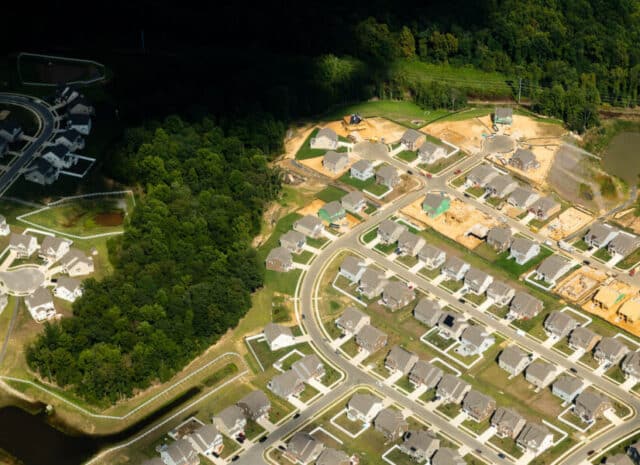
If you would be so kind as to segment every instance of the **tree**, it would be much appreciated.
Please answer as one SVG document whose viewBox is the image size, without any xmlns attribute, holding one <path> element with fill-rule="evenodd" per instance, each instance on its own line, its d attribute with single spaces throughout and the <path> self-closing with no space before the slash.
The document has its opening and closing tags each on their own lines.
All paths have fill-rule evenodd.
<svg viewBox="0 0 640 465">
<path fill-rule="evenodd" d="M 415 52 L 416 46 L 415 39 L 411 31 L 407 26 L 403 26 L 399 34 L 398 40 L 400 55 L 405 58 L 412 58 L 415 56 Z"/>
</svg>

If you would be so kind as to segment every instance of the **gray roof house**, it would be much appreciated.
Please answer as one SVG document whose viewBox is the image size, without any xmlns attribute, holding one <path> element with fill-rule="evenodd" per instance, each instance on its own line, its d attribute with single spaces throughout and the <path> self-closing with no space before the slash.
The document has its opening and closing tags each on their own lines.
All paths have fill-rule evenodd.
<svg viewBox="0 0 640 465">
<path fill-rule="evenodd" d="M 438 383 L 436 393 L 437 397 L 442 399 L 446 403 L 461 403 L 464 397 L 471 389 L 471 385 L 456 376 L 446 373 Z"/>
<path fill-rule="evenodd" d="M 555 284 L 558 279 L 571 269 L 571 262 L 562 256 L 555 254 L 545 258 L 535 271 L 536 279 L 545 281 L 550 284 Z"/>
<path fill-rule="evenodd" d="M 296 254 L 301 252 L 306 242 L 306 238 L 305 235 L 297 231 L 291 230 L 281 236 L 279 240 L 281 247 L 284 247 L 292 253 L 296 253 Z"/>
<path fill-rule="evenodd" d="M 493 280 L 493 277 L 487 273 L 479 269 L 471 266 L 465 275 L 464 280 L 464 286 L 472 293 L 478 295 L 484 294 L 487 289 Z"/>
<path fill-rule="evenodd" d="M 496 107 L 494 111 L 493 118 L 493 122 L 496 124 L 508 124 L 508 125 L 512 124 L 513 116 L 513 109 L 510 107 Z"/>
<path fill-rule="evenodd" d="M 297 374 L 299 378 L 305 382 L 316 379 L 321 379 L 325 373 L 325 368 L 324 363 L 320 360 L 318 356 L 314 354 L 310 354 L 303 357 L 292 364 L 291 369 L 293 371 Z"/>
<path fill-rule="evenodd" d="M 406 149 L 413 151 L 417 150 L 420 145 L 426 140 L 426 135 L 414 129 L 407 129 L 399 141 L 408 148 Z"/>
<path fill-rule="evenodd" d="M 27 257 L 31 256 L 38 248 L 38 244 L 35 237 L 27 234 L 11 233 L 9 245 L 10 250 L 15 252 L 18 258 Z"/>
<path fill-rule="evenodd" d="M 387 335 L 383 332 L 373 326 L 367 324 L 363 326 L 361 330 L 356 335 L 355 341 L 360 348 L 369 352 L 374 352 L 385 346 L 387 342 Z"/>
<path fill-rule="evenodd" d="M 324 448 L 324 443 L 316 439 L 308 433 L 298 431 L 291 437 L 286 446 L 285 455 L 295 463 L 298 463 L 304 465 L 311 463 L 318 457 Z"/>
<path fill-rule="evenodd" d="M 565 402 L 570 402 L 582 391 L 583 387 L 582 381 L 575 377 L 566 374 L 560 376 L 552 385 L 552 393 L 563 400 Z"/>
<path fill-rule="evenodd" d="M 353 421 L 361 421 L 366 424 L 370 424 L 377 415 L 384 407 L 382 400 L 379 398 L 370 394 L 365 394 L 357 393 L 352 396 L 347 405 L 347 417 Z"/>
<path fill-rule="evenodd" d="M 208 456 L 214 454 L 219 454 L 224 446 L 223 443 L 223 438 L 215 425 L 211 424 L 205 424 L 198 427 L 190 434 L 186 437 L 191 443 L 195 450 L 199 453 Z"/>
<path fill-rule="evenodd" d="M 272 351 L 287 347 L 295 344 L 295 338 L 290 327 L 270 322 L 264 328 L 263 333 L 266 341 Z"/>
<path fill-rule="evenodd" d="M 197 452 L 193 447 L 190 441 L 185 438 L 182 438 L 170 444 L 162 446 L 160 450 L 161 458 L 166 465 L 197 465 L 201 462 Z"/>
<path fill-rule="evenodd" d="M 513 298 L 515 294 L 515 289 L 502 281 L 498 281 L 494 280 L 488 288 L 486 292 L 487 297 L 494 300 L 494 305 L 501 307 L 509 304 Z"/>
<path fill-rule="evenodd" d="M 481 393 L 475 390 L 471 390 L 465 396 L 462 403 L 462 408 L 465 413 L 477 422 L 481 422 L 487 419 L 492 415 L 496 408 L 496 401 L 492 398 Z"/>
<path fill-rule="evenodd" d="M 401 412 L 392 408 L 385 408 L 378 413 L 374 420 L 374 426 L 375 430 L 381 432 L 387 440 L 394 441 L 402 437 L 408 430 L 408 423 L 404 418 Z"/>
<path fill-rule="evenodd" d="M 336 321 L 336 325 L 344 334 L 356 334 L 364 326 L 370 324 L 370 316 L 359 310 L 355 307 L 351 306 L 346 308 L 340 317 Z"/>
<path fill-rule="evenodd" d="M 627 256 L 640 247 L 640 238 L 634 235 L 624 232 L 620 232 L 608 245 L 608 250 L 610 254 L 618 254 L 623 256 Z"/>
<path fill-rule="evenodd" d="M 253 420 L 257 420 L 268 415 L 271 408 L 270 402 L 266 395 L 260 390 L 256 390 L 247 395 L 237 402 L 237 406 L 241 408 L 246 418 Z"/>
<path fill-rule="evenodd" d="M 286 399 L 291 396 L 299 395 L 305 388 L 304 382 L 294 370 L 288 370 L 275 376 L 267 383 L 267 388 L 280 397 Z"/>
<path fill-rule="evenodd" d="M 495 338 L 487 333 L 481 326 L 472 325 L 464 329 L 460 337 L 461 345 L 455 350 L 462 355 L 467 356 L 478 355 L 483 353 L 491 346 L 495 343 Z"/>
<path fill-rule="evenodd" d="M 446 447 L 440 447 L 435 453 L 430 462 L 433 465 L 465 465 L 466 461 L 462 458 L 456 450 Z"/>
<path fill-rule="evenodd" d="M 33 293 L 25 297 L 24 298 L 24 302 L 32 317 L 38 322 L 40 322 L 55 316 L 56 312 L 52 295 L 50 289 L 45 287 L 38 287 Z"/>
<path fill-rule="evenodd" d="M 402 233 L 408 229 L 403 225 L 388 219 L 382 221 L 379 225 L 377 230 L 377 234 L 381 242 L 385 244 L 391 244 L 397 241 Z"/>
<path fill-rule="evenodd" d="M 235 405 L 232 405 L 225 408 L 212 418 L 213 424 L 223 433 L 228 436 L 233 438 L 240 433 L 243 432 L 247 422 L 243 412 L 241 408 Z"/>
<path fill-rule="evenodd" d="M 452 339 L 458 339 L 461 335 L 462 332 L 468 325 L 464 319 L 459 315 L 449 312 L 443 312 L 438 321 L 439 333 L 445 337 Z"/>
<path fill-rule="evenodd" d="M 469 172 L 467 176 L 467 182 L 473 185 L 481 187 L 485 187 L 491 180 L 498 176 L 499 172 L 494 169 L 490 166 L 486 165 L 478 165 Z"/>
<path fill-rule="evenodd" d="M 527 366 L 530 362 L 529 356 L 517 346 L 511 345 L 503 349 L 498 358 L 498 363 L 501 368 L 506 371 L 512 376 L 515 376 L 521 373 Z"/>
<path fill-rule="evenodd" d="M 540 198 L 533 203 L 529 208 L 529 212 L 533 213 L 538 219 L 543 220 L 547 219 L 551 216 L 560 211 L 561 205 L 557 202 L 551 197 L 547 195 L 547 197 Z"/>
<path fill-rule="evenodd" d="M 573 318 L 566 313 L 568 312 L 552 311 L 547 317 L 544 322 L 544 328 L 549 335 L 559 338 L 563 338 L 565 337 L 578 326 L 578 322 Z"/>
<path fill-rule="evenodd" d="M 518 148 L 510 159 L 509 158 L 508 164 L 514 167 L 523 171 L 527 171 L 530 169 L 537 169 L 540 165 L 534 153 L 530 150 Z"/>
<path fill-rule="evenodd" d="M 446 260 L 442 267 L 441 272 L 446 275 L 449 279 L 453 280 L 458 281 L 462 280 L 467 272 L 470 268 L 470 265 L 462 260 L 455 256 L 449 256 Z"/>
<path fill-rule="evenodd" d="M 370 299 L 377 297 L 382 293 L 384 287 L 387 282 L 382 271 L 366 268 L 362 275 L 357 290 L 366 297 Z"/>
<path fill-rule="evenodd" d="M 436 326 L 443 312 L 438 302 L 427 298 L 422 298 L 415 307 L 413 313 L 415 318 L 419 321 L 430 327 Z"/>
<path fill-rule="evenodd" d="M 422 360 L 418 360 L 409 373 L 409 380 L 416 386 L 424 385 L 429 389 L 435 388 L 442 378 L 443 376 L 443 370 L 427 361 Z"/>
<path fill-rule="evenodd" d="M 420 250 L 424 247 L 426 243 L 425 239 L 409 231 L 405 231 L 398 237 L 398 248 L 403 255 L 416 256 Z"/>
<path fill-rule="evenodd" d="M 307 215 L 302 218 L 294 222 L 293 229 L 300 232 L 308 237 L 316 238 L 320 237 L 323 233 L 324 227 L 321 221 L 318 217 L 311 215 Z"/>
<path fill-rule="evenodd" d="M 400 183 L 400 177 L 396 168 L 390 165 L 382 165 L 376 172 L 376 182 L 379 184 L 384 185 L 390 188 L 394 187 Z"/>
<path fill-rule="evenodd" d="M 94 269 L 93 257 L 87 255 L 82 251 L 75 248 L 70 248 L 68 252 L 62 257 L 58 263 L 71 277 L 82 276 L 92 273 Z"/>
<path fill-rule="evenodd" d="M 527 209 L 531 205 L 537 200 L 539 196 L 537 193 L 530 189 L 522 187 L 517 187 L 509 196 L 507 200 L 508 203 L 518 208 Z"/>
<path fill-rule="evenodd" d="M 315 136 L 310 139 L 310 147 L 313 149 L 317 149 L 332 150 L 337 148 L 338 142 L 338 135 L 332 129 L 328 128 L 319 129 Z"/>
<path fill-rule="evenodd" d="M 500 437 L 505 437 L 515 439 L 521 431 L 527 422 L 520 414 L 513 410 L 502 407 L 498 407 L 493 415 L 491 419 L 491 424 L 496 430 L 496 434 Z"/>
<path fill-rule="evenodd" d="M 418 253 L 418 258 L 425 263 L 425 268 L 432 270 L 442 266 L 446 259 L 446 253 L 442 250 L 432 245 L 426 244 Z"/>
<path fill-rule="evenodd" d="M 487 183 L 486 187 L 486 191 L 490 196 L 494 197 L 503 198 L 507 196 L 517 188 L 518 184 L 511 176 L 507 175 L 500 175 L 495 177 Z"/>
<path fill-rule="evenodd" d="M 592 422 L 601 417 L 606 410 L 612 408 L 612 404 L 610 400 L 604 396 L 589 390 L 585 390 L 578 395 L 575 400 L 575 404 L 572 411 L 585 422 Z"/>
<path fill-rule="evenodd" d="M 619 234 L 619 230 L 608 224 L 597 222 L 592 224 L 586 235 L 584 236 L 584 240 L 589 246 L 597 248 L 605 247 Z"/>
<path fill-rule="evenodd" d="M 408 455 L 418 463 L 420 463 L 431 457 L 440 447 L 440 441 L 435 433 L 427 430 L 411 430 L 406 433 L 404 437 L 403 442 L 399 445 L 399 449 L 404 453 Z"/>
<path fill-rule="evenodd" d="M 534 318 L 543 308 L 543 303 L 541 300 L 519 290 L 515 295 L 510 304 L 509 315 L 510 318 L 520 319 L 524 320 Z"/>
<path fill-rule="evenodd" d="M 448 158 L 449 153 L 445 147 L 441 146 L 429 141 L 425 141 L 420 147 L 418 151 L 418 155 L 422 163 L 431 164 L 436 162 L 441 159 Z"/>
<path fill-rule="evenodd" d="M 351 255 L 347 255 L 343 260 L 339 268 L 339 274 L 343 276 L 353 283 L 359 282 L 362 276 L 366 269 L 364 261 L 360 258 Z"/>
<path fill-rule="evenodd" d="M 351 460 L 349 456 L 344 452 L 333 448 L 325 447 L 316 460 L 315 465 L 351 465 Z"/>
<path fill-rule="evenodd" d="M 41 241 L 39 256 L 46 259 L 53 261 L 58 260 L 68 252 L 71 244 L 69 240 L 53 236 L 47 236 Z"/>
<path fill-rule="evenodd" d="M 419 359 L 417 355 L 397 345 L 391 348 L 385 359 L 385 366 L 391 373 L 399 371 L 406 375 L 407 375 Z"/>
<path fill-rule="evenodd" d="M 520 237 L 516 237 L 511 245 L 509 258 L 514 258 L 519 265 L 523 265 L 535 257 L 540 253 L 540 245 L 536 242 L 526 238 Z"/>
<path fill-rule="evenodd" d="M 397 281 L 391 281 L 383 288 L 382 300 L 385 306 L 392 311 L 395 311 L 411 303 L 415 298 L 415 293 L 404 283 Z"/>
<path fill-rule="evenodd" d="M 358 213 L 366 207 L 366 199 L 361 191 L 353 191 L 349 193 L 342 197 L 341 202 L 343 209 L 349 212 L 354 213 Z"/>
<path fill-rule="evenodd" d="M 330 223 L 336 222 L 342 219 L 346 216 L 346 213 L 340 202 L 336 201 L 333 201 L 326 203 L 319 209 L 318 214 L 319 217 Z"/>
<path fill-rule="evenodd" d="M 555 379 L 556 371 L 553 365 L 544 361 L 536 360 L 526 367 L 525 374 L 525 379 L 538 388 L 544 388 L 550 384 Z"/>
<path fill-rule="evenodd" d="M 541 425 L 528 422 L 518 436 L 516 441 L 518 445 L 530 452 L 534 453 L 535 455 L 539 455 L 553 445 L 553 435 L 547 428 Z"/>
<path fill-rule="evenodd" d="M 375 176 L 375 172 L 372 163 L 368 160 L 362 159 L 353 164 L 350 169 L 350 176 L 360 180 L 365 181 Z"/>
<path fill-rule="evenodd" d="M 349 159 L 348 154 L 343 152 L 327 151 L 324 156 L 322 162 L 323 167 L 328 171 L 332 173 L 338 173 L 346 169 L 348 165 Z"/>
<path fill-rule="evenodd" d="M 640 352 L 629 352 L 623 360 L 621 366 L 624 373 L 628 376 L 632 376 L 636 378 L 636 379 L 640 379 Z"/>
<path fill-rule="evenodd" d="M 570 333 L 569 340 L 569 346 L 575 350 L 591 351 L 600 338 L 598 335 L 589 329 L 584 327 L 577 327 Z"/>
<path fill-rule="evenodd" d="M 268 255 L 265 261 L 266 269 L 279 272 L 285 272 L 290 271 L 293 267 L 293 258 L 290 251 L 283 247 L 278 247 L 271 250 Z"/>
<path fill-rule="evenodd" d="M 610 337 L 603 337 L 594 348 L 594 357 L 598 362 L 602 364 L 615 365 L 619 363 L 626 354 L 630 351 L 627 345 L 626 345 L 616 338 Z"/>
<path fill-rule="evenodd" d="M 512 230 L 508 227 L 493 227 L 488 232 L 486 240 L 488 245 L 498 252 L 502 252 L 506 250 L 510 247 L 512 240 Z"/>
</svg>

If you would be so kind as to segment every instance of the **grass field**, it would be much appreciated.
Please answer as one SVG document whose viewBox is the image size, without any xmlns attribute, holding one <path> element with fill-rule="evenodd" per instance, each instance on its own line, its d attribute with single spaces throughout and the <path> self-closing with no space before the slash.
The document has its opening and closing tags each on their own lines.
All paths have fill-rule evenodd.
<svg viewBox="0 0 640 465">
<path fill-rule="evenodd" d="M 460 151 L 458 153 L 447 158 L 443 159 L 431 164 L 420 164 L 419 167 L 423 169 L 432 174 L 437 174 L 456 163 L 465 157 L 466 155 L 464 152 Z"/>
<path fill-rule="evenodd" d="M 405 150 L 397 154 L 396 157 L 408 163 L 410 163 L 417 159 L 418 156 L 416 151 Z"/>
<path fill-rule="evenodd" d="M 328 186 L 323 190 L 317 193 L 316 196 L 319 199 L 327 203 L 333 201 L 339 201 L 343 196 L 347 194 L 347 192 L 336 187 L 332 186 Z"/>
<path fill-rule="evenodd" d="M 414 103 L 409 101 L 378 100 L 380 101 L 372 101 L 338 107 L 323 115 L 322 119 L 326 121 L 332 121 L 340 119 L 345 115 L 357 113 L 364 117 L 370 117 L 379 116 L 396 122 L 407 127 L 417 128 L 421 125 L 415 125 L 410 122 L 413 120 L 420 120 L 426 123 L 449 113 L 447 110 L 424 110 Z"/>
</svg>

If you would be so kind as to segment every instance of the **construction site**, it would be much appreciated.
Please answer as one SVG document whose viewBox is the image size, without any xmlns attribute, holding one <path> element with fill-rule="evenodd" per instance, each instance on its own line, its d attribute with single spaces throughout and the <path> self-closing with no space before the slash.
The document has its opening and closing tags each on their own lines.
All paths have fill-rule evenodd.
<svg viewBox="0 0 640 465">
<path fill-rule="evenodd" d="M 640 289 L 617 280 L 612 279 L 597 290 L 591 299 L 590 299 L 581 307 L 586 311 L 605 320 L 614 325 L 636 336 L 640 336 L 640 302 L 638 294 Z"/>
<path fill-rule="evenodd" d="M 408 128 L 381 117 L 362 118 L 358 115 L 346 115 L 342 120 L 325 123 L 323 127 L 329 128 L 336 132 L 339 136 L 347 138 L 356 143 L 365 141 L 378 142 L 385 144 L 391 143 L 399 140 Z"/>
<path fill-rule="evenodd" d="M 583 210 L 573 207 L 569 207 L 552 220 L 539 231 L 539 233 L 553 240 L 559 241 L 581 230 L 593 221 L 593 216 Z"/>
<path fill-rule="evenodd" d="M 556 287 L 555 292 L 568 301 L 574 303 L 580 303 L 584 301 L 604 282 L 608 279 L 607 274 L 587 266 L 583 266 L 572 273 L 566 278 Z"/>
</svg>

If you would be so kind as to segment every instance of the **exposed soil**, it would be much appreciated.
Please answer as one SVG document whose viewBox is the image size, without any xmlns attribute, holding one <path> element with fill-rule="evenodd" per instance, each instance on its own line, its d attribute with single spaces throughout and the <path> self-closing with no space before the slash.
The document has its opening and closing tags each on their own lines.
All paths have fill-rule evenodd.
<svg viewBox="0 0 640 465">
<path fill-rule="evenodd" d="M 119 226 L 123 224 L 124 218 L 124 213 L 120 211 L 114 212 L 108 212 L 96 214 L 94 218 L 95 223 L 101 226 Z"/>
</svg>

